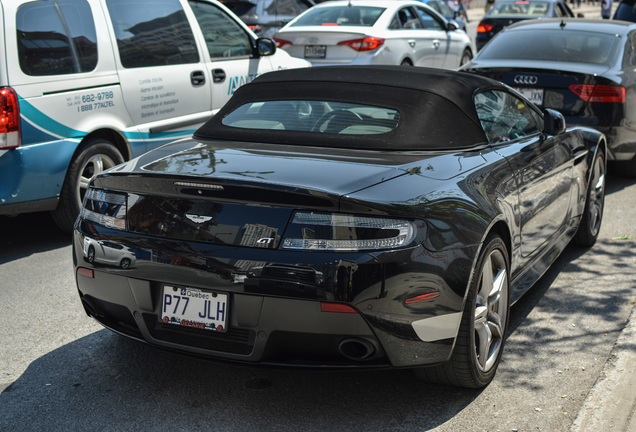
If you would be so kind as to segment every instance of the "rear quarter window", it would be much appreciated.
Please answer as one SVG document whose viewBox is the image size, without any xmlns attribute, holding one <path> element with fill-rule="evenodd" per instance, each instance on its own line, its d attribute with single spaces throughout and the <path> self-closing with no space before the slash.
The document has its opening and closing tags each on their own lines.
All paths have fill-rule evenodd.
<svg viewBox="0 0 636 432">
<path fill-rule="evenodd" d="M 73 74 L 89 72 L 95 69 L 98 61 L 95 25 L 90 7 L 85 0 L 59 0 L 55 2 L 30 2 L 18 8 L 16 16 L 16 21 L 18 52 L 21 70 L 27 75 L 38 76 Z"/>
</svg>

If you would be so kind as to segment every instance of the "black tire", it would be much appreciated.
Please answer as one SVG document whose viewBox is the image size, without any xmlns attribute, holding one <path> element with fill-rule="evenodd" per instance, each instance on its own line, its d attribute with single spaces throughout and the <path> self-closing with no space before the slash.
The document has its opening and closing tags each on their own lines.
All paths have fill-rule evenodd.
<svg viewBox="0 0 636 432">
<path fill-rule="evenodd" d="M 410 67 L 414 65 L 413 64 L 409 59 L 405 59 L 401 62 L 400 66 Z"/>
<path fill-rule="evenodd" d="M 576 246 L 590 247 L 595 244 L 599 234 L 603 215 L 605 194 L 605 185 L 606 163 L 603 151 L 599 150 L 594 159 L 591 167 L 590 180 L 588 186 L 585 205 L 583 214 L 573 241 Z"/>
<path fill-rule="evenodd" d="M 70 164 L 62 187 L 58 206 L 52 213 L 54 221 L 61 230 L 68 233 L 72 232 L 73 225 L 80 211 L 83 198 L 88 186 L 88 182 L 93 175 L 124 162 L 122 155 L 112 143 L 104 139 L 91 139 L 82 144 L 80 150 Z"/>
<path fill-rule="evenodd" d="M 127 258 L 125 258 L 121 260 L 120 264 L 120 268 L 124 269 L 128 269 L 129 268 L 131 264 L 131 260 Z"/>
<path fill-rule="evenodd" d="M 431 382 L 469 388 L 481 388 L 490 383 L 494 376 L 503 352 L 508 325 L 510 305 L 510 290 L 509 279 L 510 269 L 509 258 L 506 245 L 498 235 L 490 235 L 487 239 L 477 262 L 476 270 L 471 280 L 454 351 L 449 361 L 439 366 L 414 369 L 418 378 Z"/>
<path fill-rule="evenodd" d="M 87 253 L 87 260 L 89 263 L 93 263 L 95 258 L 95 250 L 93 246 L 90 246 Z"/>
<path fill-rule="evenodd" d="M 460 67 L 464 65 L 471 61 L 473 57 L 471 50 L 467 49 L 465 49 L 460 60 L 459 68 Z"/>
</svg>

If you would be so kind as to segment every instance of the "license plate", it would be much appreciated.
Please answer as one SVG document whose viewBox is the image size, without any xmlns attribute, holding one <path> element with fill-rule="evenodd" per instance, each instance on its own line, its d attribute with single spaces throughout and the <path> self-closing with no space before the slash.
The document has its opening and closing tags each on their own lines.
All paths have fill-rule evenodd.
<svg viewBox="0 0 636 432">
<path fill-rule="evenodd" d="M 306 45 L 304 48 L 304 57 L 307 58 L 325 58 L 326 56 L 326 45 Z"/>
<path fill-rule="evenodd" d="M 166 324 L 171 324 L 194 328 L 223 332 L 226 331 L 226 323 L 228 303 L 228 294 L 212 292 L 193 288 L 170 286 L 166 285 L 163 287 L 161 321 Z"/>
<path fill-rule="evenodd" d="M 542 105 L 543 103 L 544 89 L 522 88 L 516 88 L 514 89 L 525 97 L 531 102 L 537 105 Z"/>
</svg>

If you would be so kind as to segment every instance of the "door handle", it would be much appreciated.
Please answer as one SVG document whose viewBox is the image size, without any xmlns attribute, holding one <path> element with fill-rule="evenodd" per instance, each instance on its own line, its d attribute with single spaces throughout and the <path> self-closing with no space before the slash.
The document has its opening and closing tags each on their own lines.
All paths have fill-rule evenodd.
<svg viewBox="0 0 636 432">
<path fill-rule="evenodd" d="M 438 49 L 440 45 L 440 41 L 436 39 L 437 40 L 433 40 L 433 45 L 435 49 Z"/>
<path fill-rule="evenodd" d="M 213 82 L 216 83 L 221 83 L 225 80 L 226 76 L 226 75 L 223 69 L 214 69 L 213 71 L 212 69 L 212 74 Z"/>
<path fill-rule="evenodd" d="M 191 83 L 195 86 L 200 86 L 204 84 L 205 82 L 205 76 L 203 72 L 204 71 L 192 71 L 190 75 Z"/>
<path fill-rule="evenodd" d="M 416 40 L 412 39 L 407 41 L 411 48 L 414 48 L 416 44 Z"/>
</svg>

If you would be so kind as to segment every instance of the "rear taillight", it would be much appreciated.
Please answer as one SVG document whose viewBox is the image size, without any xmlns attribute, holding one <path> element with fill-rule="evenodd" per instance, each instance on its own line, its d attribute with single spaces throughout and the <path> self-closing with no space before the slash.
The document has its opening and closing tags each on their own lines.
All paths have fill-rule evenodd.
<svg viewBox="0 0 636 432">
<path fill-rule="evenodd" d="M 294 213 L 291 221 L 286 229 L 282 244 L 282 249 L 295 250 L 326 251 L 349 252 L 367 250 L 381 250 L 394 249 L 411 246 L 417 234 L 417 227 L 415 223 L 409 220 L 344 214 L 304 212 L 299 211 Z"/>
<path fill-rule="evenodd" d="M 491 24 L 480 22 L 480 23 L 477 28 L 477 33 L 486 33 L 492 31 L 493 27 L 493 24 Z"/>
<path fill-rule="evenodd" d="M 281 48 L 285 46 L 286 45 L 292 45 L 292 42 L 290 41 L 278 38 L 273 38 L 277 45 L 277 48 Z"/>
<path fill-rule="evenodd" d="M 17 94 L 11 87 L 0 87 L 0 150 L 4 150 L 16 148 L 21 145 L 21 141 L 20 118 L 18 98 Z"/>
<path fill-rule="evenodd" d="M 624 103 L 626 100 L 626 91 L 624 87 L 620 86 L 585 84 L 574 84 L 569 86 L 569 89 L 579 97 L 586 102 L 603 103 Z"/>
<path fill-rule="evenodd" d="M 345 45 L 349 46 L 357 51 L 369 51 L 374 50 L 380 47 L 384 44 L 385 39 L 373 37 L 364 37 L 366 38 L 345 41 L 339 42 L 338 45 Z"/>
</svg>

